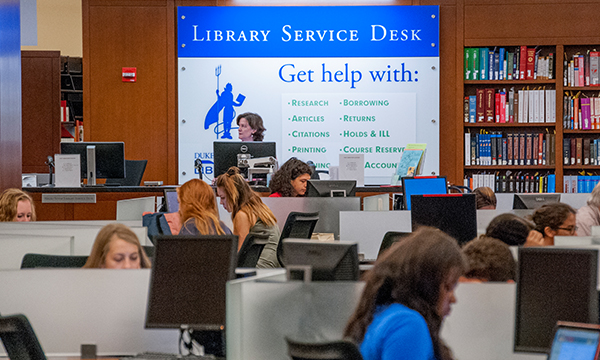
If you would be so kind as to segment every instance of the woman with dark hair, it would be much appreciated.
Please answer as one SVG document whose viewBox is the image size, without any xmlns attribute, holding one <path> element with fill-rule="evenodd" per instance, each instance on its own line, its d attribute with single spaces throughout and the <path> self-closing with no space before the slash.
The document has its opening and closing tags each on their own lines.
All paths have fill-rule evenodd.
<svg viewBox="0 0 600 360">
<path fill-rule="evenodd" d="M 540 246 L 544 245 L 542 234 L 534 229 L 534 224 L 525 219 L 510 213 L 506 213 L 497 216 L 490 222 L 486 230 L 485 236 L 497 239 L 505 243 L 510 246 Z"/>
<path fill-rule="evenodd" d="M 564 203 L 550 203 L 552 204 L 547 204 L 535 210 L 532 216 L 532 219 L 535 224 L 535 230 L 543 234 L 544 241 L 544 245 L 554 245 L 554 236 L 577 236 L 576 215 L 576 211 L 570 206 Z"/>
<path fill-rule="evenodd" d="M 437 229 L 422 227 L 415 232 L 394 245 L 376 261 L 372 269 L 365 276 L 365 286 L 357 307 L 345 329 L 344 335 L 360 345 L 360 350 L 365 360 L 373 360 L 377 359 L 444 360 L 452 359 L 451 351 L 440 338 L 440 331 L 443 320 L 450 312 L 450 305 L 455 302 L 454 290 L 459 278 L 467 270 L 467 263 L 455 239 Z"/>
<path fill-rule="evenodd" d="M 266 131 L 265 127 L 264 127 L 262 118 L 256 113 L 247 112 L 237 116 L 236 121 L 238 128 L 238 136 L 241 141 L 262 141 L 264 138 L 264 131 Z"/>
<path fill-rule="evenodd" d="M 273 175 L 269 186 L 271 193 L 270 197 L 293 197 L 304 196 L 306 192 L 307 182 L 311 178 L 312 170 L 309 165 L 294 157 L 292 157 L 282 165 L 278 171 Z"/>
</svg>

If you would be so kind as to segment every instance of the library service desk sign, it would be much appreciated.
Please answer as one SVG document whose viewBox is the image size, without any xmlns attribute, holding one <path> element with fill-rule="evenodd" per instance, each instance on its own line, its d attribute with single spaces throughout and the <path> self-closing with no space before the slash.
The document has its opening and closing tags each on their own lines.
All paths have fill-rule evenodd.
<svg viewBox="0 0 600 360">
<path fill-rule="evenodd" d="M 291 7 L 178 7 L 179 183 L 199 177 L 193 161 L 199 157 L 203 163 L 204 180 L 211 181 L 213 177 L 213 141 L 239 141 L 236 116 L 245 112 L 258 113 L 262 118 L 266 129 L 264 141 L 275 141 L 280 165 L 291 157 L 313 161 L 319 170 L 338 165 L 340 154 L 364 154 L 365 184 L 389 184 L 406 143 L 426 143 L 428 148 L 423 174 L 439 171 L 439 6 L 343 6 Z"/>
</svg>

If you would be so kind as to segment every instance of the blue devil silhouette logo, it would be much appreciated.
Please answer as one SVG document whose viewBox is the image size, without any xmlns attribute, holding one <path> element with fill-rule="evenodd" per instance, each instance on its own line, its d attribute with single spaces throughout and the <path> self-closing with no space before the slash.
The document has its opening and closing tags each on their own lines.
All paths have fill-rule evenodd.
<svg viewBox="0 0 600 360">
<path fill-rule="evenodd" d="M 231 132 L 232 123 L 235 118 L 236 114 L 234 107 L 238 107 L 242 105 L 246 97 L 242 93 L 239 93 L 235 101 L 233 97 L 233 87 L 231 83 L 227 83 L 222 93 L 219 92 L 219 77 L 221 73 L 221 64 L 215 70 L 215 74 L 217 78 L 217 91 L 216 89 L 217 98 L 216 102 L 210 108 L 206 116 L 204 126 L 207 130 L 212 124 L 216 124 L 214 131 L 219 140 L 219 134 L 221 139 L 232 139 Z M 219 115 L 222 111 L 222 121 L 219 120 Z"/>
</svg>

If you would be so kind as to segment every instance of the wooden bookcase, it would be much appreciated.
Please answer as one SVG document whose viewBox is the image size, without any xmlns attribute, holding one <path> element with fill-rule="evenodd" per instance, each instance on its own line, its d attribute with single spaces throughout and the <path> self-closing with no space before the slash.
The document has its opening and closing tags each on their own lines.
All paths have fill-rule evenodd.
<svg viewBox="0 0 600 360">
<path fill-rule="evenodd" d="M 61 101 L 66 101 L 66 105 L 68 112 L 65 119 L 61 123 L 62 132 L 61 141 L 84 141 L 80 139 L 81 135 L 79 126 L 83 126 L 83 83 L 82 58 L 78 57 L 74 57 L 62 56 L 61 61 L 60 75 L 61 77 Z"/>
</svg>

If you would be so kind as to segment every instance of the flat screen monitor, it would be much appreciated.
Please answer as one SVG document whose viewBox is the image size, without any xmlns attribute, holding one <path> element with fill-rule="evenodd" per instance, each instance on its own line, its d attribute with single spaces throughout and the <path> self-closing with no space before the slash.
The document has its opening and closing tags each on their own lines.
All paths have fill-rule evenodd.
<svg viewBox="0 0 600 360">
<path fill-rule="evenodd" d="M 307 197 L 350 197 L 355 196 L 356 180 L 308 180 L 307 185 Z"/>
<path fill-rule="evenodd" d="M 436 194 L 447 194 L 447 185 L 445 177 L 429 176 L 419 176 L 415 177 L 402 177 L 402 185 L 404 197 L 404 210 L 411 210 L 411 195 Z"/>
<path fill-rule="evenodd" d="M 226 292 L 226 282 L 235 278 L 234 272 L 236 264 L 237 244 L 237 236 L 224 236 L 158 236 L 155 240 L 155 254 L 152 268 L 145 324 L 146 328 L 187 328 L 195 330 L 222 330 L 225 324 Z"/>
<path fill-rule="evenodd" d="M 164 189 L 164 200 L 166 205 L 165 209 L 167 213 L 173 213 L 178 212 L 179 208 L 178 196 L 177 191 L 176 189 Z"/>
<path fill-rule="evenodd" d="M 518 257 L 517 292 L 516 301 L 514 350 L 524 352 L 548 352 L 552 341 L 553 331 L 558 321 L 565 321 L 598 324 L 598 294 L 597 289 L 598 249 L 574 249 L 539 247 L 520 247 Z"/>
<path fill-rule="evenodd" d="M 124 143 L 120 142 L 68 142 L 66 143 L 61 143 L 61 154 L 79 154 L 81 163 L 81 179 L 87 179 L 91 177 L 87 170 L 87 160 L 88 146 L 95 146 L 95 158 L 96 174 L 95 178 L 126 178 L 125 166 Z"/>
<path fill-rule="evenodd" d="M 26 316 L 20 314 L 16 315 L 4 316 L 0 317 L 0 339 L 3 344 L 9 359 L 28 360 L 45 360 L 46 358 L 43 350 L 33 329 Z"/>
<path fill-rule="evenodd" d="M 560 194 L 535 193 L 533 194 L 514 194 L 513 209 L 536 209 L 546 204 L 560 202 Z"/>
<path fill-rule="evenodd" d="M 444 194 L 440 195 L 412 195 L 412 206 L 411 215 L 412 231 L 423 225 L 437 228 L 445 232 L 453 237 L 461 244 L 468 242 L 477 237 L 477 215 L 475 194 Z"/>
<path fill-rule="evenodd" d="M 311 281 L 357 281 L 359 277 L 358 247 L 356 243 L 339 241 L 329 242 L 325 242 L 297 239 L 283 239 L 283 256 L 284 262 L 289 269 L 301 266 L 310 266 Z"/>
<path fill-rule="evenodd" d="M 547 360 L 569 360 L 573 359 L 582 360 L 597 360 L 600 342 L 600 325 L 578 323 L 566 322 L 560 322 L 557 324 L 552 343 L 551 349 Z"/>
<path fill-rule="evenodd" d="M 214 162 L 214 174 L 215 178 L 220 175 L 225 173 L 232 166 L 238 166 L 238 155 L 240 154 L 249 156 L 251 158 L 272 157 L 276 158 L 276 142 L 235 142 L 215 141 L 213 142 Z M 247 173 L 245 168 L 240 168 L 245 176 Z"/>
</svg>

